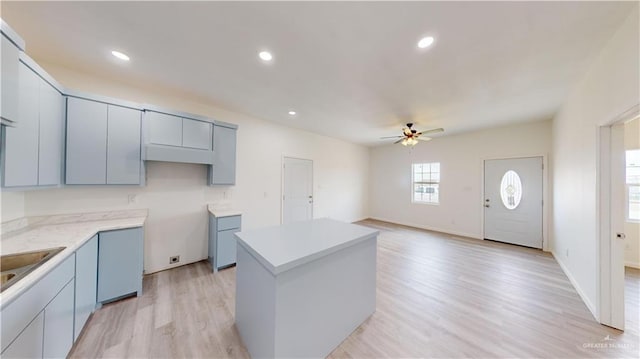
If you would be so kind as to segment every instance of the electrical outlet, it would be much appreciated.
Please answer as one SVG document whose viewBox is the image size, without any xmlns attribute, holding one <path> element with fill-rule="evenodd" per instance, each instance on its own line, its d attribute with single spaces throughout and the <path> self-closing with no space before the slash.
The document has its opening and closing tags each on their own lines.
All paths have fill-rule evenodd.
<svg viewBox="0 0 640 359">
<path fill-rule="evenodd" d="M 173 256 L 169 258 L 169 260 L 170 264 L 175 264 L 180 262 L 180 256 Z"/>
</svg>

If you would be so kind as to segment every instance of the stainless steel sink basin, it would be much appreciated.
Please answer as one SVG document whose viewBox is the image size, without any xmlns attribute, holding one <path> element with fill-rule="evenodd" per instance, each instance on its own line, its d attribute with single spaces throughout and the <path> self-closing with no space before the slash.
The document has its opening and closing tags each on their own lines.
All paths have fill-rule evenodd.
<svg viewBox="0 0 640 359">
<path fill-rule="evenodd" d="M 0 292 L 11 286 L 29 273 L 34 270 L 67 247 L 57 247 L 54 248 L 36 251 L 26 252 L 0 256 L 0 269 L 1 281 Z"/>
</svg>

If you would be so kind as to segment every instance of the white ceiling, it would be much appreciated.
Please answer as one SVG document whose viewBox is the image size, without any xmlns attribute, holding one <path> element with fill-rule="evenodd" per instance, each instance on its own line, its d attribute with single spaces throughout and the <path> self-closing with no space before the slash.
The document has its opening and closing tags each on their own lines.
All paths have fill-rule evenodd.
<svg viewBox="0 0 640 359">
<path fill-rule="evenodd" d="M 111 78 L 133 85 L 141 82 L 183 93 L 260 118 L 367 145 L 386 143 L 377 138 L 398 134 L 402 123 L 416 121 L 418 129 L 445 127 L 444 135 L 510 123 L 549 119 L 561 106 L 573 85 L 583 77 L 590 63 L 636 4 L 632 2 L 413 2 L 409 3 L 319 2 L 233 2 L 101 2 L 43 3 L 2 1 L 2 17 L 27 41 L 27 52 L 34 58 Z M 131 56 L 131 62 L 127 66 L 118 65 L 109 53 L 117 48 Z M 416 43 L 424 34 L 436 37 L 435 45 L 425 51 L 417 50 Z M 256 54 L 266 48 L 274 54 L 273 64 L 263 64 Z M 295 109 L 299 114 L 293 119 L 286 112 Z"/>
</svg>

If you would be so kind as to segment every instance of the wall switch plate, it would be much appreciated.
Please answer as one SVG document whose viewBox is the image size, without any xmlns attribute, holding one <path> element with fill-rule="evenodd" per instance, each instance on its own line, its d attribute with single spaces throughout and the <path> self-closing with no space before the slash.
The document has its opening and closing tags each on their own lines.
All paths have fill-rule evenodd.
<svg viewBox="0 0 640 359">
<path fill-rule="evenodd" d="M 171 264 L 175 264 L 180 262 L 180 256 L 173 256 L 169 258 L 169 263 Z"/>
</svg>

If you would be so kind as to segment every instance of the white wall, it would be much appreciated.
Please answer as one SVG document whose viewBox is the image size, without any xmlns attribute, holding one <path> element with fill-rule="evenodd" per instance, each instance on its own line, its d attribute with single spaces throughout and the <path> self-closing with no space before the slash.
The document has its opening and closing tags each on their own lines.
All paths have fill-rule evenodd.
<svg viewBox="0 0 640 359">
<path fill-rule="evenodd" d="M 371 169 L 370 211 L 371 217 L 398 223 L 476 238 L 483 238 L 482 226 L 483 192 L 482 188 L 483 160 L 490 159 L 537 155 L 548 155 L 551 150 L 551 121 L 543 121 L 495 128 L 476 132 L 438 138 L 428 142 L 422 142 L 412 148 L 396 145 L 373 148 L 371 152 Z M 440 205 L 411 204 L 411 164 L 422 162 L 441 162 Z"/>
<path fill-rule="evenodd" d="M 575 87 L 553 122 L 553 189 L 552 251 L 594 315 L 597 313 L 597 257 L 597 183 L 596 162 L 598 149 L 596 140 L 598 127 L 612 120 L 638 103 L 640 94 L 638 81 L 640 75 L 638 7 L 636 6 L 594 62 L 584 79 Z"/>
<path fill-rule="evenodd" d="M 314 217 L 330 217 L 346 221 L 354 221 L 368 217 L 368 180 L 369 150 L 365 147 L 283 126 L 211 106 L 180 93 L 164 92 L 151 88 L 134 88 L 51 64 L 40 63 L 53 77 L 69 88 L 142 103 L 148 103 L 202 115 L 239 125 L 237 151 L 237 186 L 206 187 L 206 167 L 202 165 L 148 162 L 147 167 L 147 183 L 146 187 L 132 186 L 83 186 L 25 192 L 24 210 L 28 216 L 86 211 L 98 211 L 125 208 L 149 208 L 149 215 L 145 235 L 145 269 L 148 273 L 169 268 L 169 256 L 181 255 L 181 264 L 205 259 L 207 255 L 207 219 L 206 204 L 226 199 L 234 207 L 243 211 L 243 229 L 279 224 L 281 203 L 281 163 L 283 155 L 312 159 L 314 163 Z M 3 211 L 19 212 L 18 208 L 13 209 L 11 204 L 2 202 Z M 137 203 L 128 204 L 128 194 L 137 194 Z"/>
<path fill-rule="evenodd" d="M 626 236 L 625 243 L 625 265 L 640 269 L 640 223 L 636 222 L 625 221 L 624 232 Z M 640 149 L 640 120 L 638 118 L 625 124 L 624 130 L 625 138 L 625 150 L 631 150 Z"/>
</svg>

